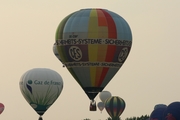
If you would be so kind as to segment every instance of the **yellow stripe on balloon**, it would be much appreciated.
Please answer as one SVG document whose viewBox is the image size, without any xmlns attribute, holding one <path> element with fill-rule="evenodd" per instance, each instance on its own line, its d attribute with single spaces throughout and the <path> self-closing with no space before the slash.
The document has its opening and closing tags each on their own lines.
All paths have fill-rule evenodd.
<svg viewBox="0 0 180 120">
<path fill-rule="evenodd" d="M 95 9 L 92 9 L 91 13 L 90 14 L 89 24 L 88 31 L 88 38 L 98 38 L 98 20 L 97 13 Z M 97 60 L 98 49 L 98 45 L 89 44 L 88 47 L 88 51 L 89 61 L 94 62 L 98 61 Z M 95 87 L 96 75 L 96 67 L 90 67 L 90 71 L 91 83 L 92 87 Z"/>
<path fill-rule="evenodd" d="M 117 107 L 116 107 L 114 106 L 113 116 L 117 116 Z M 115 97 L 113 102 L 115 102 L 113 103 L 117 106 L 117 101 L 118 101 L 117 97 Z"/>
</svg>

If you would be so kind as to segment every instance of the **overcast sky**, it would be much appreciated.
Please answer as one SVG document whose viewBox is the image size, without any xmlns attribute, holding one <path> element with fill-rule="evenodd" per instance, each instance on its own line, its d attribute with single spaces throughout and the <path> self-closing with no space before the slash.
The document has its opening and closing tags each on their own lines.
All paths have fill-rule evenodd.
<svg viewBox="0 0 180 120">
<path fill-rule="evenodd" d="M 102 114 L 98 111 L 94 112 L 89 112 L 89 99 L 68 71 L 67 69 L 62 67 L 62 65 L 54 55 L 52 50 L 53 44 L 55 41 L 55 33 L 58 25 L 62 19 L 72 12 L 85 8 L 102 8 L 107 9 L 116 13 L 123 17 L 131 27 L 133 39 L 132 49 L 127 59 L 124 64 L 108 85 L 103 89 L 110 91 L 113 96 L 118 96 L 124 99 L 126 103 L 126 107 L 121 116 L 122 119 L 129 117 L 145 115 L 151 113 L 155 105 L 160 103 L 167 105 L 175 101 L 180 101 L 179 89 L 180 81 L 180 50 L 180 13 L 179 0 L 92 0 L 88 1 L 82 0 L 0 0 L 0 55 L 0 74 L 1 78 L 0 83 L 0 102 L 5 105 L 5 110 L 0 116 L 0 120 L 37 120 L 39 116 L 36 113 L 25 100 L 20 91 L 19 86 L 20 77 L 28 70 L 34 68 L 49 68 L 55 70 L 62 76 L 64 83 L 64 88 L 60 96 L 57 100 L 48 110 L 43 116 L 43 120 L 81 120 L 85 118 L 91 118 L 91 120 L 105 120 L 108 116 L 107 112 L 104 110 Z M 96 96 L 96 102 L 100 101 L 99 96 Z"/>
</svg>

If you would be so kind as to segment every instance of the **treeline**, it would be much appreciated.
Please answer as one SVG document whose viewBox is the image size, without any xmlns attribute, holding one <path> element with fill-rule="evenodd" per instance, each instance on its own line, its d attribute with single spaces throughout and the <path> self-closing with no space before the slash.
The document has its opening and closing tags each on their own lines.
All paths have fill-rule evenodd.
<svg viewBox="0 0 180 120">
<path fill-rule="evenodd" d="M 150 115 L 143 115 L 139 117 L 133 117 L 127 118 L 124 120 L 148 120 L 149 116 Z"/>
<path fill-rule="evenodd" d="M 149 115 L 143 115 L 139 117 L 131 117 L 124 119 L 127 120 L 148 120 L 149 119 Z M 105 120 L 113 120 L 113 119 L 109 117 Z M 85 119 L 82 120 L 92 120 L 87 118 Z M 122 120 L 120 117 L 119 120 Z"/>
</svg>

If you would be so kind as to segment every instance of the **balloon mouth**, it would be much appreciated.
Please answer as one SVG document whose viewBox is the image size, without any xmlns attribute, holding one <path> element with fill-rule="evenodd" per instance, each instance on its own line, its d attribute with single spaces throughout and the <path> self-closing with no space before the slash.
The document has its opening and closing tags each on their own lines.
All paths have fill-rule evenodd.
<svg viewBox="0 0 180 120">
<path fill-rule="evenodd" d="M 97 94 L 103 90 L 105 88 L 103 87 L 84 87 L 83 89 L 89 98 L 90 100 L 94 100 L 94 99 L 97 95 Z"/>
<path fill-rule="evenodd" d="M 41 117 L 45 112 L 46 111 L 36 111 Z"/>
</svg>

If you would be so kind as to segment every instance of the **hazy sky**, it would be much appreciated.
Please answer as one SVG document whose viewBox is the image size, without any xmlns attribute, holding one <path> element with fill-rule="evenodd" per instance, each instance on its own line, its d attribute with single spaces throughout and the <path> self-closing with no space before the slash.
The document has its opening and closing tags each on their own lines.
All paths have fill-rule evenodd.
<svg viewBox="0 0 180 120">
<path fill-rule="evenodd" d="M 56 29 L 61 20 L 67 15 L 75 11 L 85 8 L 104 8 L 114 12 L 122 16 L 127 21 L 131 28 L 133 37 L 133 42 L 131 51 L 125 63 L 104 90 L 107 90 L 111 92 L 113 96 L 119 96 L 124 99 L 126 103 L 126 107 L 120 118 L 124 119 L 128 117 L 139 116 L 149 114 L 151 113 L 155 105 L 161 103 L 167 105 L 175 101 L 180 101 L 179 89 L 180 83 L 180 36 L 180 12 L 180 0 L 92 0 L 88 1 L 82 0 L 0 0 L 0 55 L 0 73 L 1 77 L 0 84 L 0 102 L 5 105 L 5 110 L 0 116 L 0 120 L 37 120 L 39 116 L 36 113 L 25 100 L 20 91 L 19 86 L 19 82 L 21 75 L 28 70 L 34 68 L 49 68 L 55 70 L 62 76 L 64 83 L 64 88 L 60 96 L 57 100 L 48 110 L 43 116 L 43 120 L 81 120 L 85 118 L 91 118 L 91 120 L 105 120 L 108 116 L 105 109 L 101 115 L 100 111 L 92 112 L 89 111 L 89 100 L 84 92 L 70 74 L 67 69 L 62 67 L 62 65 L 54 55 L 52 49 L 53 44 L 55 41 L 55 35 Z M 99 96 L 96 96 L 96 102 L 100 101 Z"/>
</svg>

